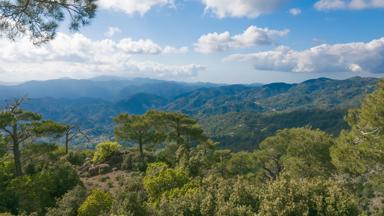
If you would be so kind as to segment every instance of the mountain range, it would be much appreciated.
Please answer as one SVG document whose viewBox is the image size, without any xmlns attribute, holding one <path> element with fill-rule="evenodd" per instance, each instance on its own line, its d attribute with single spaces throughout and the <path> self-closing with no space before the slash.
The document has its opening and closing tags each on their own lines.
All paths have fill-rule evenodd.
<svg viewBox="0 0 384 216">
<path fill-rule="evenodd" d="M 279 129 L 290 127 L 300 127 L 307 126 L 321 129 L 335 135 L 347 127 L 343 119 L 348 109 L 358 107 L 365 95 L 375 90 L 378 79 L 356 77 L 345 80 L 336 80 L 325 78 L 314 79 L 295 84 L 282 83 L 242 85 L 231 85 L 208 83 L 187 83 L 139 78 L 135 79 L 126 79 L 111 77 L 100 77 L 95 79 L 83 80 L 64 79 L 43 81 L 33 81 L 11 86 L 0 86 L 0 98 L 4 103 L 9 99 L 26 95 L 30 99 L 24 104 L 25 108 L 42 114 L 45 118 L 80 126 L 85 129 L 90 129 L 95 137 L 105 136 L 109 138 L 113 137 L 113 125 L 112 118 L 123 111 L 132 114 L 141 114 L 151 109 L 182 112 L 197 118 L 210 135 L 223 146 L 237 150 L 252 149 L 263 139 Z"/>
</svg>

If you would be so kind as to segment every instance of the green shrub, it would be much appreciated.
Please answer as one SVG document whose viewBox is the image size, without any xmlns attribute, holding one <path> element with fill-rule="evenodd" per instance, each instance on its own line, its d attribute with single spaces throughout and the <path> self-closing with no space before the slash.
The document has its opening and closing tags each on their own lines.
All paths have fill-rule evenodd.
<svg viewBox="0 0 384 216">
<path fill-rule="evenodd" d="M 189 181 L 189 178 L 186 172 L 182 169 L 174 169 L 168 168 L 167 164 L 159 162 L 160 163 L 153 163 L 148 165 L 147 174 L 144 178 L 144 187 L 148 194 L 151 200 L 153 201 L 159 198 L 161 194 L 171 189 L 181 187 Z"/>
<path fill-rule="evenodd" d="M 68 192 L 63 196 L 56 202 L 56 207 L 52 208 L 49 208 L 47 213 L 46 216 L 75 216 L 77 215 L 77 211 L 80 206 L 85 199 L 86 197 L 86 190 L 84 187 L 80 186 L 76 186 L 76 187 Z"/>
<path fill-rule="evenodd" d="M 121 147 L 121 145 L 115 142 L 101 142 L 103 143 L 99 143 L 96 147 L 96 152 L 95 152 L 92 160 L 96 163 L 102 162 L 109 157 L 114 153 L 118 151 Z"/>
<path fill-rule="evenodd" d="M 112 195 L 108 192 L 103 191 L 98 189 L 94 189 L 96 190 L 93 190 L 80 207 L 78 211 L 78 215 L 81 216 L 97 216 L 101 215 L 106 214 L 110 211 L 113 201 Z"/>
</svg>

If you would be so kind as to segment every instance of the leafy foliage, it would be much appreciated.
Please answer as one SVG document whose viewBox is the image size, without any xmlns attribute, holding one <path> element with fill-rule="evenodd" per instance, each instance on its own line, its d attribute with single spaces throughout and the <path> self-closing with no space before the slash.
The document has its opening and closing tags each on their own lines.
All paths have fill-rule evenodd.
<svg viewBox="0 0 384 216">
<path fill-rule="evenodd" d="M 44 170 L 31 176 L 22 176 L 11 180 L 7 188 L 8 191 L 11 191 L 15 194 L 18 205 L 19 213 L 23 212 L 30 213 L 36 212 L 42 214 L 46 207 L 52 207 L 55 203 L 55 199 L 60 197 L 79 183 L 80 181 L 76 171 L 69 166 L 63 165 L 59 165 L 54 167 Z"/>
<path fill-rule="evenodd" d="M 362 105 L 361 109 L 357 110 L 352 110 L 346 118 L 351 126 L 351 130 L 343 132 L 337 140 L 337 144 L 331 149 L 332 158 L 333 162 L 338 169 L 340 173 L 345 173 L 348 177 L 345 181 L 352 190 L 356 191 L 361 199 L 362 206 L 371 214 L 375 213 L 379 215 L 380 209 L 384 209 L 384 183 L 382 180 L 384 177 L 383 173 L 384 169 L 384 81 L 381 81 L 377 89 L 374 93 L 367 96 Z"/>
<path fill-rule="evenodd" d="M 46 214 L 48 216 L 76 216 L 77 214 L 77 209 L 79 209 L 81 202 L 82 204 L 86 197 L 86 190 L 84 187 L 80 186 L 76 186 L 65 194 L 56 202 L 56 206 L 52 208 L 49 208 Z"/>
<path fill-rule="evenodd" d="M 181 169 L 174 169 L 168 168 L 167 164 L 161 163 L 153 163 L 148 166 L 147 170 L 146 175 L 143 180 L 145 190 L 146 190 L 151 200 L 155 201 L 160 198 L 163 193 L 169 190 L 176 188 L 181 187 L 188 182 L 188 177 L 185 171 Z"/>
<path fill-rule="evenodd" d="M 3 135 L 0 135 L 0 158 L 6 154 L 7 152 L 7 144 L 6 140 L 1 136 Z"/>
<path fill-rule="evenodd" d="M 124 215 L 141 216 L 150 215 L 150 210 L 146 206 L 145 202 L 147 201 L 147 195 L 143 185 L 142 178 L 138 177 L 132 177 L 127 180 L 124 185 L 118 193 L 113 203 L 111 212 L 115 215 Z"/>
<path fill-rule="evenodd" d="M 115 133 L 116 137 L 120 140 L 127 141 L 131 141 L 138 144 L 140 155 L 143 159 L 144 155 L 144 145 L 149 145 L 155 143 L 161 139 L 161 135 L 155 130 L 153 121 L 145 115 L 140 116 L 134 115 L 125 114 L 121 114 L 113 120 L 116 122 Z"/>
<path fill-rule="evenodd" d="M 260 144 L 260 150 L 256 153 L 264 171 L 264 175 L 268 178 L 275 179 L 283 172 L 291 176 L 300 178 L 322 176 L 328 176 L 333 172 L 333 168 L 329 151 L 334 142 L 332 138 L 325 133 L 318 130 L 312 130 L 305 128 L 299 128 L 295 129 L 287 129 L 277 132 L 276 135 L 269 137 Z"/>
<path fill-rule="evenodd" d="M 20 176 L 24 173 L 22 172 L 21 155 L 20 150 L 23 144 L 27 141 L 34 138 L 39 137 L 56 136 L 62 132 L 61 130 L 63 129 L 61 125 L 52 121 L 42 121 L 42 118 L 40 114 L 24 110 L 21 108 L 21 104 L 24 102 L 25 98 L 21 98 L 16 100 L 6 108 L 0 112 L 0 132 L 6 135 L 6 139 L 10 141 L 13 152 L 14 161 L 15 165 L 15 175 Z"/>
<path fill-rule="evenodd" d="M 103 143 L 99 143 L 96 147 L 96 150 L 93 157 L 93 162 L 99 163 L 104 161 L 113 154 L 117 152 L 121 147 L 122 146 L 115 142 L 101 142 Z"/>
<path fill-rule="evenodd" d="M 261 195 L 261 201 L 259 215 L 323 215 L 348 216 L 359 215 L 358 211 L 357 202 L 353 195 L 343 190 L 340 186 L 333 182 L 322 179 L 309 179 L 300 180 L 294 179 L 288 180 L 284 179 L 280 179 L 276 181 L 269 183 Z"/>
<path fill-rule="evenodd" d="M 102 215 L 108 213 L 111 208 L 113 200 L 113 199 L 110 193 L 97 189 L 93 189 L 89 195 L 80 207 L 78 211 L 78 215 L 81 216 L 97 216 Z"/>
</svg>

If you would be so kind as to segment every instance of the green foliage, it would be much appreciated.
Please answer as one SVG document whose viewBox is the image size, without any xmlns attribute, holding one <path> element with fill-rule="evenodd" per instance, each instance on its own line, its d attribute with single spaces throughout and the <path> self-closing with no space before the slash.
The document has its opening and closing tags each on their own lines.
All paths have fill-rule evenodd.
<svg viewBox="0 0 384 216">
<path fill-rule="evenodd" d="M 325 216 L 329 215 L 338 216 L 348 216 L 359 215 L 358 211 L 357 202 L 353 195 L 343 190 L 341 186 L 332 181 L 321 179 L 300 179 L 302 180 L 292 179 L 288 180 L 281 178 L 276 181 L 268 183 L 268 184 L 261 194 L 261 201 L 259 215 L 320 215 Z"/>
<path fill-rule="evenodd" d="M 46 121 L 44 121 L 37 123 L 33 129 L 35 134 L 38 136 L 46 136 L 61 137 L 64 133 L 66 130 L 67 126 L 50 120 Z"/>
<path fill-rule="evenodd" d="M 23 165 L 23 168 L 25 172 L 25 174 L 31 175 L 41 171 L 47 168 L 56 164 L 64 154 L 64 150 L 53 144 L 33 144 L 31 143 L 24 147 L 22 151 L 22 156 L 25 161 Z"/>
<path fill-rule="evenodd" d="M 96 147 L 96 150 L 93 157 L 92 161 L 96 163 L 99 163 L 104 161 L 118 151 L 121 147 L 121 145 L 115 142 L 101 142 L 103 143 L 99 143 Z"/>
<path fill-rule="evenodd" d="M 348 188 L 356 194 L 360 199 L 360 207 L 365 210 L 367 214 L 380 215 L 380 209 L 384 209 L 384 147 L 384 80 L 382 80 L 379 85 L 377 90 L 373 93 L 367 96 L 360 109 L 351 111 L 346 118 L 351 126 L 351 130 L 343 132 L 337 140 L 337 144 L 331 149 L 332 161 L 338 169 L 341 175 L 347 176 L 344 181 Z"/>
<path fill-rule="evenodd" d="M 154 123 L 151 118 L 146 115 L 135 115 L 121 114 L 114 119 L 116 124 L 115 131 L 115 136 L 120 140 L 137 143 L 141 157 L 144 157 L 144 145 L 148 145 L 153 144 L 161 140 L 161 136 L 154 127 Z"/>
<path fill-rule="evenodd" d="M 87 157 L 90 156 L 89 152 L 85 151 L 78 150 L 76 151 L 72 151 L 68 153 L 65 157 L 66 160 L 73 165 L 81 166 L 85 162 Z"/>
<path fill-rule="evenodd" d="M 75 186 L 81 182 L 75 170 L 71 166 L 65 165 L 59 165 L 42 171 L 30 176 L 25 175 L 25 176 L 15 178 L 11 180 L 7 188 L 7 190 L 15 194 L 17 201 L 19 213 L 24 212 L 29 213 L 36 212 L 40 214 L 44 213 L 46 208 L 54 206 L 55 202 L 55 199 L 60 197 Z"/>
<path fill-rule="evenodd" d="M 2 35 L 7 37 L 12 40 L 21 35 L 25 35 L 29 37 L 32 42 L 37 45 L 48 41 L 54 38 L 58 24 L 64 20 L 66 16 L 70 19 L 70 29 L 77 30 L 82 26 L 88 24 L 95 15 L 96 5 L 94 0 L 90 0 L 70 1 L 66 0 L 62 1 L 51 1 L 47 2 L 41 1 L 12 1 L 2 0 L 0 3 L 0 28 Z"/>
<path fill-rule="evenodd" d="M 155 210 L 160 215 L 205 215 L 209 216 L 218 215 L 255 215 L 257 212 L 259 207 L 258 188 L 245 178 L 224 179 L 216 176 L 208 176 L 207 178 L 203 179 L 201 183 L 197 183 L 191 182 L 176 190 L 169 191 L 168 196 L 163 196 Z"/>
<path fill-rule="evenodd" d="M 211 140 L 206 140 L 197 145 L 191 152 L 187 168 L 190 176 L 201 176 L 205 175 L 209 173 L 213 163 L 215 163 L 215 152 L 217 143 L 215 143 Z"/>
<path fill-rule="evenodd" d="M 348 121 L 352 127 L 351 131 L 342 133 L 342 134 L 338 140 L 337 144 L 332 151 L 333 161 L 340 170 L 355 174 L 361 174 L 369 172 L 376 169 L 384 167 L 384 81 L 381 82 L 377 90 L 372 94 L 367 96 L 362 105 L 361 109 L 352 111 L 347 117 Z"/>
<path fill-rule="evenodd" d="M 86 189 L 79 185 L 70 190 L 65 194 L 56 202 L 56 206 L 52 208 L 49 208 L 46 214 L 46 216 L 77 216 L 77 211 L 81 204 L 82 204 L 86 197 Z"/>
<path fill-rule="evenodd" d="M 49 137 L 53 137 L 57 136 L 62 133 L 63 127 L 59 124 L 52 121 L 42 121 L 42 117 L 40 114 L 24 110 L 21 108 L 21 104 L 24 102 L 25 98 L 21 98 L 16 100 L 5 109 L 0 112 L 0 132 L 6 135 L 6 139 L 9 141 L 12 151 L 14 159 L 15 167 L 15 173 L 18 177 L 23 175 L 22 167 L 21 150 L 22 146 L 25 142 L 35 138 Z"/>
<path fill-rule="evenodd" d="M 158 124 L 158 129 L 162 131 L 166 136 L 168 142 L 175 142 L 178 146 L 185 145 L 185 147 L 189 149 L 194 142 L 199 141 L 206 140 L 203 129 L 199 125 L 196 120 L 186 115 L 181 113 L 167 112 L 160 112 L 152 110 L 146 114 L 151 118 Z"/>
<path fill-rule="evenodd" d="M 129 171 L 145 171 L 148 163 L 156 162 L 156 156 L 157 155 L 152 152 L 146 152 L 144 158 L 141 157 L 139 152 L 134 150 L 130 150 L 126 152 L 125 152 L 123 156 L 123 160 L 121 164 L 121 169 Z"/>
<path fill-rule="evenodd" d="M 168 144 L 173 145 L 175 144 L 177 149 L 175 157 L 179 164 L 180 165 L 186 167 L 189 161 L 191 147 L 195 146 L 201 142 L 205 142 L 208 139 L 205 135 L 203 130 L 196 120 L 186 115 L 181 113 L 165 112 L 160 112 L 152 110 L 147 112 L 148 117 L 152 119 L 157 124 L 157 128 L 168 143 Z"/>
<path fill-rule="evenodd" d="M 306 81 L 302 83 L 296 84 L 274 83 L 261 86 L 253 87 L 238 85 L 223 86 L 214 88 L 204 88 L 182 95 L 169 103 L 166 107 L 167 110 L 174 111 L 180 111 L 194 116 L 203 117 L 233 112 L 265 112 L 303 110 L 316 108 L 324 110 L 337 108 L 346 109 L 359 106 L 360 102 L 365 95 L 375 90 L 378 80 L 373 78 L 362 78 L 357 77 L 341 81 L 322 78 Z"/>
<path fill-rule="evenodd" d="M 147 201 L 147 195 L 145 190 L 143 184 L 142 178 L 138 177 L 132 177 L 128 178 L 117 194 L 113 203 L 111 213 L 114 215 L 125 215 L 140 216 L 144 216 L 149 215 L 149 210 L 146 206 L 145 202 Z"/>
<path fill-rule="evenodd" d="M 225 149 L 226 150 L 218 150 L 214 152 L 214 158 L 215 162 L 213 165 L 213 169 L 222 176 L 226 176 L 227 174 L 227 161 L 231 158 L 232 154 L 233 153 L 229 150 Z"/>
<path fill-rule="evenodd" d="M 167 164 L 159 162 L 160 163 L 153 163 L 149 164 L 146 173 L 146 175 L 143 180 L 144 187 L 149 196 L 151 201 L 155 201 L 159 199 L 163 193 L 172 189 L 181 187 L 189 181 L 189 178 L 187 174 L 184 170 L 180 168 L 174 169 L 168 168 Z"/>
<path fill-rule="evenodd" d="M 81 205 L 79 209 L 78 210 L 78 216 L 97 216 L 107 214 L 110 210 L 112 206 L 113 200 L 112 195 L 108 192 L 103 191 L 98 189 L 94 189 L 85 200 Z"/>
<path fill-rule="evenodd" d="M 239 153 L 234 153 L 232 154 L 230 159 L 227 161 L 226 166 L 226 172 L 231 176 L 241 175 L 245 175 L 251 173 L 256 173 L 259 169 L 259 164 L 257 163 L 257 159 L 255 154 L 246 152 L 237 152 Z"/>
<path fill-rule="evenodd" d="M 14 171 L 14 164 L 12 160 L 13 159 L 8 156 L 2 156 L 4 157 L 0 157 L 0 212 L 9 212 L 16 213 L 17 211 L 17 204 L 15 196 L 13 191 L 7 190 L 8 185 L 9 185 L 13 178 L 15 178 Z"/>
<path fill-rule="evenodd" d="M 229 113 L 221 115 L 215 115 L 202 118 L 200 122 L 206 131 L 215 141 L 219 142 L 219 147 L 230 149 L 235 151 L 248 150 L 248 151 L 255 150 L 262 141 L 268 137 L 273 135 L 279 130 L 287 128 L 307 127 L 308 126 L 315 129 L 319 129 L 335 136 L 339 134 L 342 129 L 349 129 L 348 124 L 344 121 L 344 117 L 347 112 L 346 110 L 338 109 L 306 109 L 304 110 L 260 113 L 256 112 L 249 112 Z"/>
<path fill-rule="evenodd" d="M 7 147 L 7 143 L 6 141 L 0 133 L 0 158 L 2 157 L 8 152 Z"/>
<path fill-rule="evenodd" d="M 287 129 L 279 131 L 276 135 L 268 138 L 260 144 L 260 150 L 256 151 L 259 162 L 262 167 L 264 176 L 270 179 L 276 179 L 282 171 L 289 176 L 301 178 L 305 177 L 330 176 L 333 170 L 329 149 L 334 143 L 333 138 L 319 130 L 313 130 L 306 128 L 296 128 L 294 129 Z"/>
</svg>

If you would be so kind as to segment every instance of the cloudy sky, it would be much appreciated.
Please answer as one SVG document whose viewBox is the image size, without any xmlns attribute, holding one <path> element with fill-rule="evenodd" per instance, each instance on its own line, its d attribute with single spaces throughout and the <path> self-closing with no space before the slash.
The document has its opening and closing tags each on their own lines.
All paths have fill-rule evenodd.
<svg viewBox="0 0 384 216">
<path fill-rule="evenodd" d="M 75 33 L 67 30 L 67 26 L 61 26 L 56 39 L 40 47 L 34 47 L 28 40 L 20 39 L 16 43 L 0 38 L 0 82 L 16 82 L 28 80 L 42 80 L 66 77 L 77 78 L 87 78 L 101 75 L 135 77 L 146 77 L 171 80 L 221 82 L 229 83 L 276 82 L 299 82 L 310 78 L 325 77 L 341 79 L 354 76 L 372 76 L 381 77 L 384 72 L 384 0 L 98 0 L 99 10 L 92 24 Z"/>
</svg>

